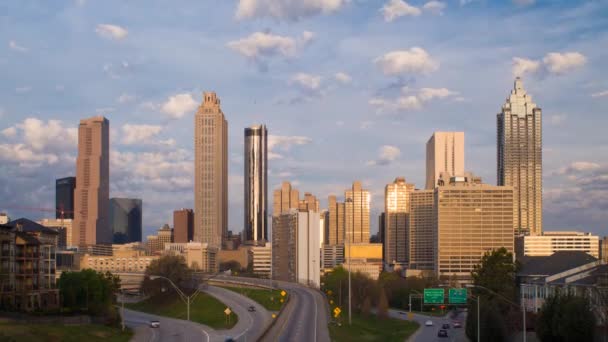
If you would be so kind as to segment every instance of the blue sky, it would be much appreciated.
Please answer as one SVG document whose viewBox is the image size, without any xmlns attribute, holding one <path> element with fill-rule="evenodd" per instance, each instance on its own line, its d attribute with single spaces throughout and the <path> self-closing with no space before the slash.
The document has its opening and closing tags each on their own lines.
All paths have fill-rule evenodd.
<svg viewBox="0 0 608 342">
<path fill-rule="evenodd" d="M 43 217 L 43 213 L 6 209 L 14 206 L 54 207 L 54 179 L 75 174 L 76 130 L 80 118 L 103 114 L 111 121 L 111 196 L 144 198 L 144 235 L 172 220 L 172 209 L 193 206 L 193 116 L 203 91 L 216 91 L 229 124 L 229 229 L 242 230 L 243 196 L 243 128 L 256 123 L 266 123 L 271 136 L 270 192 L 283 180 L 292 181 L 301 192 L 313 192 L 325 206 L 328 194 L 341 194 L 357 178 L 372 192 L 372 231 L 377 231 L 377 215 L 382 211 L 384 186 L 399 175 L 423 188 L 425 143 L 434 130 L 465 131 L 466 169 L 479 175 L 488 183 L 496 183 L 496 116 L 510 91 L 515 74 L 523 76 L 524 86 L 543 110 L 544 194 L 544 229 L 580 229 L 606 235 L 608 216 L 608 118 L 608 1 L 465 1 L 337 0 L 25 1 L 0 3 L 0 207 L 13 216 Z"/>
</svg>

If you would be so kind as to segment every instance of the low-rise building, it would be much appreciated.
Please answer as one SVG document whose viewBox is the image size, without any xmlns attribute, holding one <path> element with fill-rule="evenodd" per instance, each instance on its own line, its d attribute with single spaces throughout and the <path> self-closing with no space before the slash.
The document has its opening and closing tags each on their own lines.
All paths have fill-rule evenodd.
<svg viewBox="0 0 608 342">
<path fill-rule="evenodd" d="M 183 256 L 188 266 L 193 269 L 199 271 L 214 273 L 218 271 L 219 267 L 218 248 L 214 247 L 210 247 L 208 243 L 192 242 L 186 243 L 165 243 L 164 254 L 180 255 Z"/>
<path fill-rule="evenodd" d="M 151 235 L 147 237 L 147 241 L 146 246 L 149 254 L 154 254 L 161 253 L 165 248 L 165 244 L 174 242 L 173 230 L 169 227 L 170 226 L 166 224 L 158 230 L 156 235 Z"/>
<path fill-rule="evenodd" d="M 326 272 L 338 266 L 344 262 L 344 245 L 323 245 L 321 251 L 321 268 Z"/>
<path fill-rule="evenodd" d="M 252 260 L 252 272 L 257 275 L 264 278 L 271 278 L 272 274 L 272 247 L 271 243 L 266 242 L 263 246 L 252 246 L 249 251 L 251 255 L 250 259 Z"/>
<path fill-rule="evenodd" d="M 65 219 L 57 218 L 59 219 L 51 218 L 46 218 L 37 222 L 46 227 L 56 229 L 60 233 L 58 243 L 58 249 L 64 249 L 79 245 L 73 243 L 72 236 L 72 229 L 73 219 Z"/>
<path fill-rule="evenodd" d="M 545 231 L 540 235 L 533 235 L 517 237 L 516 246 L 516 254 L 519 256 L 549 256 L 558 251 L 581 251 L 589 254 L 596 258 L 600 257 L 600 237 L 589 233 L 573 231 Z"/>
<path fill-rule="evenodd" d="M 354 244 L 346 244 L 344 247 L 344 261 L 343 266 L 346 270 L 350 268 L 351 272 L 361 272 L 376 280 L 379 276 L 383 267 L 383 247 L 381 243 L 358 243 Z"/>
<path fill-rule="evenodd" d="M 152 261 L 158 259 L 160 256 L 148 256 L 143 253 L 138 255 L 124 256 L 97 256 L 86 254 L 79 254 L 79 266 L 80 270 L 87 269 L 92 269 L 100 272 L 123 273 L 144 273 L 145 271 Z"/>
<path fill-rule="evenodd" d="M 240 246 L 235 249 L 223 249 L 218 251 L 218 257 L 220 265 L 231 262 L 235 262 L 239 264 L 239 269 L 246 269 L 252 261 L 251 262 L 251 257 L 250 246 Z"/>
</svg>

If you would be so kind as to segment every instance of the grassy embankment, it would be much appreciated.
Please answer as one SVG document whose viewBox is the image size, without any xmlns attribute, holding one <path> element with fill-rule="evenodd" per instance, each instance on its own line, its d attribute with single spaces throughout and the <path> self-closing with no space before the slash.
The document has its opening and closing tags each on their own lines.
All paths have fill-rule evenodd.
<svg viewBox="0 0 608 342">
<path fill-rule="evenodd" d="M 128 342 L 134 333 L 128 329 L 123 332 L 120 328 L 117 328 L 94 324 L 76 325 L 38 324 L 0 323 L 0 341 L 7 342 L 27 342 L 32 341 L 55 342 L 80 342 L 84 341 L 91 342 Z"/>
<path fill-rule="evenodd" d="M 397 341 L 401 342 L 405 340 L 415 332 L 418 328 L 419 324 L 415 322 L 406 321 L 388 318 L 386 319 L 379 319 L 374 315 L 365 318 L 358 314 L 352 315 L 352 325 L 348 326 L 348 319 L 342 316 L 342 326 L 333 325 L 329 325 L 329 329 L 331 340 L 336 342 L 359 341 L 373 341 L 384 342 Z"/>
</svg>

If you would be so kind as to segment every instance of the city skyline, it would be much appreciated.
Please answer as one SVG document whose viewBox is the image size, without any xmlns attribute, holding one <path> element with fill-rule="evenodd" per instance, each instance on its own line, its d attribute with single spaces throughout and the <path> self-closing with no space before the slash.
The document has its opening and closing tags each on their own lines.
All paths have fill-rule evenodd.
<svg viewBox="0 0 608 342">
<path fill-rule="evenodd" d="M 55 23 L 43 21 L 31 29 L 19 20 L 32 14 L 23 8 L 11 9 L 7 22 L 16 27 L 0 33 L 6 55 L 1 58 L 0 68 L 6 73 L 5 90 L 0 97 L 3 162 L 7 171 L 0 180 L 7 194 L 18 194 L 7 204 L 54 208 L 54 186 L 42 174 L 57 178 L 74 175 L 75 131 L 79 119 L 101 112 L 111 120 L 111 197 L 138 197 L 146 201 L 145 235 L 170 221 L 173 209 L 193 206 L 193 141 L 192 117 L 196 106 L 203 89 L 215 90 L 222 98 L 229 124 L 229 229 L 239 232 L 243 221 L 242 130 L 251 122 L 266 122 L 273 135 L 269 135 L 269 189 L 274 189 L 287 179 L 296 187 L 317 195 L 325 209 L 329 193 L 339 195 L 353 180 L 360 179 L 372 195 L 371 226 L 376 233 L 378 215 L 382 210 L 383 186 L 396 177 L 404 177 L 418 188 L 424 188 L 424 143 L 435 130 L 466 132 L 466 169 L 482 176 L 485 183 L 495 184 L 496 114 L 513 82 L 512 71 L 523 72 L 526 89 L 543 109 L 544 228 L 551 230 L 568 228 L 601 233 L 605 228 L 606 190 L 597 185 L 606 171 L 605 137 L 593 127 L 606 126 L 602 114 L 606 104 L 606 69 L 601 62 L 607 53 L 598 49 L 607 38 L 604 29 L 586 30 L 596 24 L 603 4 L 564 4 L 563 8 L 547 6 L 485 5 L 475 1 L 465 6 L 450 2 L 440 15 L 424 12 L 418 17 L 401 16 L 387 22 L 380 10 L 383 5 L 350 3 L 326 15 L 304 16 L 294 23 L 287 17 L 278 19 L 292 24 L 288 28 L 271 18 L 234 20 L 235 4 L 219 4 L 214 24 L 226 19 L 233 28 L 219 27 L 220 34 L 212 35 L 190 17 L 180 25 L 137 22 L 127 9 L 123 17 L 116 17 L 88 2 L 81 6 L 41 5 L 40 12 L 61 13 Z M 153 48 L 151 32 L 159 32 L 160 38 L 179 32 L 189 33 L 175 43 L 198 41 L 210 61 L 201 64 L 199 58 L 170 57 Z M 271 35 L 291 38 L 295 46 L 244 56 L 238 44 L 269 25 Z M 59 38 L 47 37 L 48 46 L 39 45 L 30 37 L 41 29 L 51 34 L 56 30 L 90 42 L 82 46 L 106 52 L 94 58 L 79 49 L 63 55 Z M 503 16 L 516 26 L 532 17 L 543 17 L 542 30 L 533 31 L 521 24 L 517 32 L 493 30 L 494 45 L 476 36 L 475 29 Z M 386 63 L 390 51 L 404 51 L 431 59 L 434 63 L 422 65 L 423 69 L 393 70 Z M 97 37 L 97 25 L 107 22 L 127 29 L 127 36 L 121 39 Z M 439 33 L 457 28 L 472 40 L 461 48 L 441 40 Z M 361 17 L 365 28 L 353 38 L 355 27 L 338 23 L 343 17 Z M 72 61 L 90 57 L 90 67 L 76 66 L 73 73 L 57 57 Z M 46 58 L 48 64 L 35 66 L 30 74 L 19 73 L 31 65 L 33 56 Z M 322 50 L 330 48 L 344 63 L 324 60 Z M 421 37 L 401 38 L 412 26 L 420 27 Z M 412 108 L 392 108 L 399 98 L 410 99 Z M 215 66 L 224 61 L 235 67 L 221 74 Z M 38 213 L 9 211 L 12 217 L 35 217 Z M 145 10 L 160 17 L 159 7 L 151 6 Z M 561 27 L 567 34 L 556 35 L 549 27 Z M 87 87 L 74 87 L 82 81 L 77 74 L 87 78 Z M 466 61 L 462 60 L 463 48 L 468 49 Z M 410 89 L 400 97 L 403 86 Z M 588 26 L 577 23 L 583 17 Z M 483 11 L 485 20 L 475 16 Z"/>
</svg>

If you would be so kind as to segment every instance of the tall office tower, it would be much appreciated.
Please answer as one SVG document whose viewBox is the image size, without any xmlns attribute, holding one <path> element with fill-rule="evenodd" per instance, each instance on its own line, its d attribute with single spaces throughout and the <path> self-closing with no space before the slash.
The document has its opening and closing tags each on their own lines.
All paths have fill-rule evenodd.
<svg viewBox="0 0 608 342">
<path fill-rule="evenodd" d="M 192 209 L 185 209 L 183 208 L 179 210 L 175 210 L 173 214 L 174 232 L 174 243 L 185 243 L 189 242 L 193 240 L 194 224 L 194 214 Z"/>
<path fill-rule="evenodd" d="M 320 208 L 320 206 L 319 202 L 315 196 L 310 193 L 306 192 L 303 199 L 299 201 L 299 210 L 303 211 L 307 211 L 311 210 L 312 211 L 319 212 Z"/>
<path fill-rule="evenodd" d="M 484 253 L 493 249 L 504 247 L 510 252 L 514 253 L 513 209 L 514 205 L 513 188 L 509 186 L 493 186 L 477 182 L 474 178 L 468 176 L 451 178 L 448 184 L 436 187 L 434 203 L 435 229 L 437 233 L 435 269 L 438 276 L 444 276 L 454 277 L 459 281 L 471 281 L 471 272 L 475 265 L 479 264 Z"/>
<path fill-rule="evenodd" d="M 76 185 L 76 177 L 65 177 L 67 178 L 56 179 L 56 218 L 70 219 L 74 219 L 74 192 Z"/>
<path fill-rule="evenodd" d="M 348 243 L 369 243 L 370 235 L 370 192 L 362 189 L 361 181 L 354 181 L 351 189 L 345 191 L 345 238 Z"/>
<path fill-rule="evenodd" d="M 385 188 L 385 229 L 383 239 L 384 239 L 383 258 L 386 265 L 398 266 L 400 268 L 406 267 L 409 260 L 408 218 L 410 209 L 410 200 L 411 194 L 414 190 L 414 185 L 405 182 L 405 178 L 397 177 L 392 184 L 387 184 Z"/>
<path fill-rule="evenodd" d="M 328 228 L 329 221 L 328 220 L 329 213 L 327 210 L 323 210 L 319 212 L 320 218 L 320 232 L 319 230 L 320 238 L 320 242 L 321 246 L 327 244 Z"/>
<path fill-rule="evenodd" d="M 112 227 L 114 244 L 122 244 L 134 242 L 142 242 L 142 199 L 122 198 L 112 198 L 110 201 L 110 220 Z"/>
<path fill-rule="evenodd" d="M 228 124 L 220 107 L 220 101 L 215 92 L 203 92 L 203 103 L 199 107 L 195 116 L 195 183 L 194 242 L 207 242 L 212 247 L 221 247 L 222 241 L 226 236 L 228 220 L 228 160 L 227 156 L 228 146 L 227 134 Z"/>
<path fill-rule="evenodd" d="M 416 190 L 411 193 L 410 200 L 410 209 L 408 221 L 409 253 L 409 268 L 420 270 L 433 270 L 435 262 L 435 242 L 436 240 L 434 226 L 434 190 Z"/>
<path fill-rule="evenodd" d="M 292 209 L 297 209 L 299 204 L 299 194 L 298 190 L 292 188 L 291 183 L 284 181 L 279 189 L 274 190 L 273 195 L 273 215 L 279 215 L 283 212 Z"/>
<path fill-rule="evenodd" d="M 341 245 L 344 243 L 345 221 L 345 204 L 343 203 L 337 202 L 335 195 L 330 195 L 328 199 L 328 232 L 327 245 Z"/>
<path fill-rule="evenodd" d="M 109 122 L 105 117 L 99 116 L 81 120 L 78 132 L 78 150 L 76 170 L 77 185 L 74 192 L 74 210 L 73 241 L 81 246 L 108 243 L 112 243 L 112 229 L 109 220 Z"/>
<path fill-rule="evenodd" d="M 306 212 L 295 209 L 291 210 L 278 215 L 273 216 L 272 253 L 272 275 L 273 279 L 282 281 L 297 282 L 308 286 L 319 287 L 320 279 L 320 258 L 321 256 L 319 230 L 319 213 L 311 211 Z"/>
<path fill-rule="evenodd" d="M 267 130 L 265 125 L 257 125 L 245 129 L 245 133 L 244 156 L 245 160 L 244 175 L 244 196 L 245 200 L 244 217 L 244 225 L 245 241 L 250 241 L 263 244 L 268 241 L 267 226 Z"/>
<path fill-rule="evenodd" d="M 383 212 L 379 215 L 378 228 L 378 242 L 384 244 L 386 232 L 385 233 L 386 227 L 386 216 L 385 212 Z M 383 254 L 384 256 L 384 251 Z"/>
<path fill-rule="evenodd" d="M 434 132 L 426 145 L 426 189 L 434 189 L 440 177 L 441 173 L 445 173 L 449 176 L 464 175 L 464 132 Z"/>
<path fill-rule="evenodd" d="M 514 190 L 514 209 L 515 213 L 514 228 L 518 233 L 528 233 L 532 235 L 542 234 L 542 111 L 532 100 L 531 96 L 527 94 L 523 87 L 521 79 L 517 77 L 514 83 L 514 88 L 502 108 L 502 112 L 497 115 L 497 181 L 498 185 L 512 186 Z"/>
</svg>

